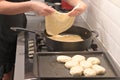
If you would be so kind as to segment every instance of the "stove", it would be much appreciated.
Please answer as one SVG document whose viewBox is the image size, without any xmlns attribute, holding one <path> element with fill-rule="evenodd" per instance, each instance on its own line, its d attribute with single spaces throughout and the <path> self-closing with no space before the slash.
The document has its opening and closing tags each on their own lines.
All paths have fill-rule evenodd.
<svg viewBox="0 0 120 80">
<path fill-rule="evenodd" d="M 45 37 L 44 39 L 43 33 L 39 33 L 39 35 L 34 34 L 36 33 L 26 32 L 25 37 L 26 35 L 25 40 L 25 54 L 26 52 L 25 57 L 25 79 L 34 80 L 41 80 L 40 78 L 35 75 L 37 75 L 37 71 L 39 74 L 38 70 L 36 69 L 40 68 L 36 66 L 36 65 L 40 64 L 39 63 L 37 58 L 39 57 L 33 57 L 40 54 L 44 55 L 42 54 L 44 53 L 48 55 L 47 53 L 56 53 L 55 51 L 50 51 L 48 50 L 45 42 Z M 82 53 L 80 52 L 85 53 L 94 53 L 98 52 L 103 53 L 103 51 L 101 47 L 101 45 L 100 47 L 98 41 L 95 40 L 97 39 L 93 40 L 91 45 L 87 50 L 81 51 L 74 51 L 75 53 L 79 52 Z M 113 65 L 115 64 L 110 64 L 112 67 L 111 68 L 116 70 L 112 70 L 115 72 L 115 77 L 118 77 L 119 72 L 118 71 L 116 67 L 116 66 Z M 109 62 L 114 63 L 110 57 L 111 56 L 107 54 L 103 54 L 100 56 L 104 56 L 104 55 L 112 61 Z M 115 78 L 111 79 L 106 78 L 104 79 L 101 80 L 118 80 Z M 66 79 L 69 80 L 77 80 L 75 79 Z M 90 79 L 93 80 L 100 80 L 98 79 Z M 35 68 L 34 66 L 34 63 L 36 63 Z M 60 79 L 63 80 L 67 80 L 65 79 Z M 51 80 L 55 80 L 57 79 L 53 79 Z M 47 79 L 42 79 L 45 80 Z M 64 52 L 63 50 L 62 52 Z M 60 52 L 56 52 L 58 53 Z M 89 78 L 88 80 L 90 80 Z M 34 62 L 35 61 L 37 62 Z"/>
<path fill-rule="evenodd" d="M 45 40 L 43 33 L 38 34 L 40 35 L 33 34 L 35 33 L 28 32 L 28 34 L 26 44 L 26 50 L 28 54 L 28 57 L 33 57 L 34 52 L 35 53 L 44 52 L 53 52 L 55 51 L 51 51 L 47 48 Z M 100 50 L 100 47 L 99 49 L 97 43 L 93 40 L 92 39 L 92 43 L 88 49 L 84 50 L 85 51 L 96 51 Z"/>
</svg>

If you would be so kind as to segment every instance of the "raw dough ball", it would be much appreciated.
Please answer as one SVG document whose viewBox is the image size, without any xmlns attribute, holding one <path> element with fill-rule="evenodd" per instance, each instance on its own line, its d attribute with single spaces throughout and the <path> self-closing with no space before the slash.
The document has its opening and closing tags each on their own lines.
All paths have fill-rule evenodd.
<svg viewBox="0 0 120 80">
<path fill-rule="evenodd" d="M 58 63 L 59 62 L 63 62 L 64 63 L 71 60 L 71 57 L 63 55 L 59 56 L 57 58 Z"/>
<path fill-rule="evenodd" d="M 87 61 L 92 63 L 93 65 L 96 64 L 100 64 L 100 60 L 96 57 L 89 57 L 87 60 Z"/>
<path fill-rule="evenodd" d="M 92 68 L 93 69 L 95 70 L 97 74 L 104 74 L 106 72 L 105 68 L 99 65 L 93 65 Z"/>
<path fill-rule="evenodd" d="M 81 61 L 80 63 L 80 67 L 81 65 L 84 69 L 88 68 L 91 68 L 92 66 L 92 64 L 90 62 L 86 61 Z"/>
<path fill-rule="evenodd" d="M 75 66 L 70 69 L 70 74 L 74 76 L 81 76 L 83 72 L 83 68 L 80 66 Z"/>
<path fill-rule="evenodd" d="M 85 57 L 81 55 L 76 55 L 72 57 L 72 61 L 73 60 L 80 62 L 86 59 L 85 58 Z"/>
<path fill-rule="evenodd" d="M 96 71 L 90 68 L 88 68 L 84 70 L 83 74 L 88 77 L 92 76 L 96 76 Z"/>
<path fill-rule="evenodd" d="M 66 68 L 71 68 L 75 66 L 79 65 L 79 62 L 71 60 L 65 63 L 65 65 Z"/>
</svg>

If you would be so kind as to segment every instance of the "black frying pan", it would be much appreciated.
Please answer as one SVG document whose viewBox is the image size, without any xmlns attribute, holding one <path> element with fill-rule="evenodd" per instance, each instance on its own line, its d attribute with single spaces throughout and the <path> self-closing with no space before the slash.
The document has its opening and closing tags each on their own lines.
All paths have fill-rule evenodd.
<svg viewBox="0 0 120 80">
<path fill-rule="evenodd" d="M 78 35 L 82 37 L 83 40 L 84 38 L 84 41 L 73 42 L 69 42 L 57 41 L 50 38 L 48 37 L 51 36 L 47 34 L 45 30 L 44 33 L 43 32 L 45 39 L 46 45 L 49 51 L 81 51 L 89 49 L 92 43 L 92 39 L 93 41 L 94 37 L 96 37 L 99 35 L 94 31 L 89 31 L 88 29 L 77 26 L 72 26 L 71 28 L 66 31 L 60 34 L 73 34 Z M 37 35 L 39 35 L 39 33 L 37 33 L 34 31 L 23 28 L 15 27 L 10 28 L 15 31 L 23 31 L 27 32 L 25 31 L 35 33 Z M 92 32 L 93 34 L 93 32 L 96 33 L 96 36 L 93 36 Z"/>
<path fill-rule="evenodd" d="M 87 50 L 91 45 L 92 41 L 94 37 L 92 33 L 93 32 L 95 32 L 96 33 L 96 37 L 99 35 L 94 31 L 90 31 L 87 29 L 77 26 L 72 26 L 71 28 L 66 31 L 60 34 L 73 34 L 78 35 L 82 37 L 83 40 L 84 38 L 84 41 L 73 42 L 69 42 L 57 41 L 52 39 L 48 37 L 49 35 L 48 36 L 46 32 L 45 31 L 46 36 L 45 34 L 46 44 L 48 48 L 48 50 L 53 51 L 80 51 Z"/>
</svg>

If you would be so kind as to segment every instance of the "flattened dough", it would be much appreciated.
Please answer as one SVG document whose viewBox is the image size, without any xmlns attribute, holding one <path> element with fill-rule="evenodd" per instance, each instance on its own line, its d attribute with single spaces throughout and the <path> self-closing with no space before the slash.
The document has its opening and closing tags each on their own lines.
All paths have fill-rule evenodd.
<svg viewBox="0 0 120 80">
<path fill-rule="evenodd" d="M 63 62 L 64 63 L 71 60 L 71 57 L 70 56 L 62 55 L 61 56 L 57 56 L 57 61 L 59 62 Z"/>
<path fill-rule="evenodd" d="M 84 69 L 88 68 L 91 68 L 92 66 L 92 64 L 90 62 L 86 61 L 81 61 L 80 63 L 80 67 L 81 65 Z"/>
<path fill-rule="evenodd" d="M 96 64 L 100 64 L 100 62 L 99 58 L 95 57 L 89 57 L 87 60 L 87 61 L 92 63 L 93 65 Z"/>
<path fill-rule="evenodd" d="M 80 37 L 82 36 L 71 34 L 67 34 L 63 35 L 54 35 L 49 37 L 49 38 L 57 41 L 70 42 L 75 42 L 82 41 L 84 40 Z"/>
<path fill-rule="evenodd" d="M 69 69 L 75 66 L 78 66 L 79 64 L 79 62 L 71 60 L 65 63 L 65 67 Z"/>
<path fill-rule="evenodd" d="M 80 63 L 80 62 L 85 60 L 85 57 L 81 55 L 74 55 L 72 58 L 72 60 L 77 61 Z"/>
<path fill-rule="evenodd" d="M 88 77 L 92 76 L 96 76 L 96 71 L 90 68 L 88 68 L 84 70 L 83 74 Z"/>
<path fill-rule="evenodd" d="M 97 74 L 105 74 L 106 70 L 105 68 L 99 65 L 93 65 L 92 68 L 93 69 L 95 70 Z"/>
<path fill-rule="evenodd" d="M 83 72 L 83 68 L 80 66 L 75 66 L 70 69 L 70 74 L 74 76 L 81 76 Z"/>
<path fill-rule="evenodd" d="M 61 13 L 57 11 L 54 12 L 54 13 L 45 17 L 45 22 L 46 32 L 50 35 L 56 35 L 60 33 L 65 31 L 71 27 L 74 22 L 75 18 L 76 17 L 71 17 L 67 14 L 69 13 Z"/>
</svg>

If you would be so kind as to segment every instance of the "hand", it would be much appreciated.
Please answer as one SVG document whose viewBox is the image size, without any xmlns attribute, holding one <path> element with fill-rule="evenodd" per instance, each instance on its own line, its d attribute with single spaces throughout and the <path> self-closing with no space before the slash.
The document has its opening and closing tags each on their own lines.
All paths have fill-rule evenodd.
<svg viewBox="0 0 120 80">
<path fill-rule="evenodd" d="M 32 11 L 36 12 L 38 15 L 46 16 L 52 14 L 55 10 L 51 7 L 47 5 L 46 4 L 41 2 L 37 2 L 31 1 L 31 5 L 32 3 L 31 7 Z"/>
<path fill-rule="evenodd" d="M 72 11 L 69 12 L 69 16 L 77 16 L 81 14 L 85 11 L 87 7 L 85 3 L 81 1 L 82 2 L 78 3 L 78 5 L 74 7 Z"/>
</svg>

